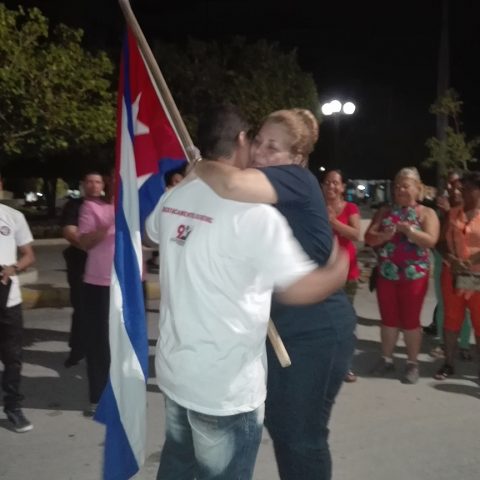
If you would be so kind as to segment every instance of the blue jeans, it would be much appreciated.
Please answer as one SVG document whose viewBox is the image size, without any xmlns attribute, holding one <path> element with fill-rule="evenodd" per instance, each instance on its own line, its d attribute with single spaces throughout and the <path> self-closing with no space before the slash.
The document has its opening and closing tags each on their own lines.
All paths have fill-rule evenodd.
<svg viewBox="0 0 480 480">
<path fill-rule="evenodd" d="M 264 415 L 264 404 L 254 411 L 228 416 L 212 416 L 185 409 L 165 396 L 166 420 L 166 439 L 162 450 L 157 480 L 242 480 L 251 480 L 253 473 L 257 454 L 261 439 Z"/>
<path fill-rule="evenodd" d="M 268 364 L 268 381 L 265 424 L 272 438 L 279 473 L 281 480 L 331 480 L 332 466 L 328 440 L 328 425 L 334 401 L 342 385 L 353 355 L 355 338 L 353 334 L 339 337 L 337 332 L 326 329 L 316 338 L 303 337 L 292 339 L 283 339 L 293 364 L 284 370 L 279 364 L 269 343 L 267 341 Z"/>
</svg>

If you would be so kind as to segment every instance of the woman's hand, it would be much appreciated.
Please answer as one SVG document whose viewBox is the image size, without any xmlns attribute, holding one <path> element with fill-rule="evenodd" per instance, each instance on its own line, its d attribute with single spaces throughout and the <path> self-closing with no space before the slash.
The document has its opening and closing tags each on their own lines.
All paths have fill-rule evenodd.
<svg viewBox="0 0 480 480">
<path fill-rule="evenodd" d="M 327 206 L 327 210 L 329 221 L 332 225 L 336 219 L 336 215 L 335 211 L 332 206 Z"/>
<path fill-rule="evenodd" d="M 406 235 L 409 241 L 423 248 L 434 248 L 438 240 L 440 228 L 438 217 L 434 210 L 428 207 L 422 207 L 421 215 L 419 219 L 421 229 L 419 229 L 406 222 L 399 222 L 397 225 L 397 229 Z"/>
<path fill-rule="evenodd" d="M 379 236 L 384 239 L 384 240 L 383 244 L 391 240 L 398 230 L 396 225 L 390 225 L 385 227 L 383 231 L 379 232 Z"/>
<path fill-rule="evenodd" d="M 397 231 L 407 236 L 412 231 L 412 227 L 410 223 L 406 222 L 398 222 L 396 225 Z"/>
</svg>

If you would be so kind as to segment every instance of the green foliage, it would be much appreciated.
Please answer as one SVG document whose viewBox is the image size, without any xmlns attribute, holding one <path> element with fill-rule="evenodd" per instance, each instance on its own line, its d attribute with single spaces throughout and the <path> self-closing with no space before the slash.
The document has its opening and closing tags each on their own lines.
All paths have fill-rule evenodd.
<svg viewBox="0 0 480 480">
<path fill-rule="evenodd" d="M 307 108 L 315 112 L 318 108 L 318 95 L 312 75 L 302 71 L 298 63 L 296 51 L 282 52 L 277 44 L 271 44 L 263 40 L 253 43 L 247 43 L 245 39 L 237 37 L 224 43 L 204 41 L 189 39 L 183 47 L 160 43 L 154 45 L 154 53 L 188 129 L 193 134 L 196 129 L 196 119 L 200 117 L 206 106 L 213 103 L 229 102 L 241 107 L 252 123 L 258 122 L 263 116 L 277 109 L 294 107 Z"/>
<path fill-rule="evenodd" d="M 474 157 L 474 153 L 480 142 L 480 137 L 476 137 L 468 141 L 465 134 L 461 129 L 461 125 L 460 116 L 462 112 L 463 103 L 459 98 L 458 93 L 452 89 L 448 89 L 430 108 L 430 113 L 437 115 L 444 115 L 447 117 L 449 126 L 445 129 L 445 135 L 443 139 L 439 139 L 435 137 L 430 138 L 425 142 L 429 152 L 429 157 L 423 162 L 423 166 L 428 167 L 437 166 L 441 176 L 445 176 L 449 169 L 455 169 L 468 170 L 469 163 L 478 161 Z"/>
<path fill-rule="evenodd" d="M 83 32 L 60 24 L 52 29 L 46 17 L 36 8 L 26 11 L 20 7 L 16 10 L 9 10 L 0 3 L 0 160 L 13 155 L 44 159 L 67 151 L 106 143 L 115 136 L 115 95 L 111 88 L 112 82 L 113 64 L 104 52 L 92 54 L 81 47 Z"/>
</svg>

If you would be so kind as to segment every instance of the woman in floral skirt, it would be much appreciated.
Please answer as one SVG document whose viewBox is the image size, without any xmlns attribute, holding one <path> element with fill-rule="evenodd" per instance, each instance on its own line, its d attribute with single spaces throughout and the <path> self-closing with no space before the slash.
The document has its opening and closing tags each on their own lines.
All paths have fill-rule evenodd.
<svg viewBox="0 0 480 480">
<path fill-rule="evenodd" d="M 381 320 L 382 357 L 371 372 L 382 377 L 394 373 L 393 353 L 401 330 L 403 332 L 408 358 L 402 379 L 403 383 L 416 383 L 419 375 L 417 357 L 421 347 L 421 336 L 420 315 L 428 285 L 430 264 L 429 249 L 435 247 L 439 234 L 439 220 L 433 209 L 418 204 L 422 190 L 422 185 L 418 171 L 414 168 L 402 168 L 396 176 L 394 183 L 394 205 L 380 209 L 373 219 L 365 235 L 365 242 L 376 249 L 378 260 L 378 272 L 376 288 Z"/>
</svg>

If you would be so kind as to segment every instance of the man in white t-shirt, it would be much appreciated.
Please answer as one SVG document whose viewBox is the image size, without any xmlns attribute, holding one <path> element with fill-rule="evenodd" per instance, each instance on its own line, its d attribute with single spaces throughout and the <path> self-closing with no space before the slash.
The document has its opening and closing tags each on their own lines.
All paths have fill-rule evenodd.
<svg viewBox="0 0 480 480">
<path fill-rule="evenodd" d="M 157 478 L 162 480 L 179 479 L 251 479 L 262 432 L 264 405 L 266 394 L 266 365 L 264 351 L 272 290 L 281 290 L 282 300 L 289 303 L 308 303 L 320 300 L 342 286 L 346 278 L 347 260 L 343 254 L 322 271 L 308 258 L 294 238 L 286 220 L 271 206 L 236 202 L 220 198 L 202 181 L 191 174 L 181 184 L 163 196 L 146 225 L 146 233 L 152 241 L 159 244 L 161 297 L 159 332 L 155 361 L 158 385 L 166 397 L 166 437 Z M 218 160 L 244 168 L 249 156 L 248 125 L 234 107 L 222 107 L 203 116 L 199 128 L 199 146 L 205 158 Z"/>
<path fill-rule="evenodd" d="M 4 365 L 2 381 L 2 387 L 4 391 L 4 411 L 16 432 L 22 433 L 30 430 L 34 427 L 25 417 L 21 409 L 21 403 L 23 396 L 20 392 L 22 357 L 23 320 L 21 304 L 21 293 L 17 274 L 32 264 L 35 260 L 33 250 L 31 245 L 33 238 L 24 216 L 21 212 L 0 203 L 0 264 L 1 268 L 0 277 L 0 357 Z M 20 257 L 17 261 L 17 247 L 20 252 Z"/>
</svg>

